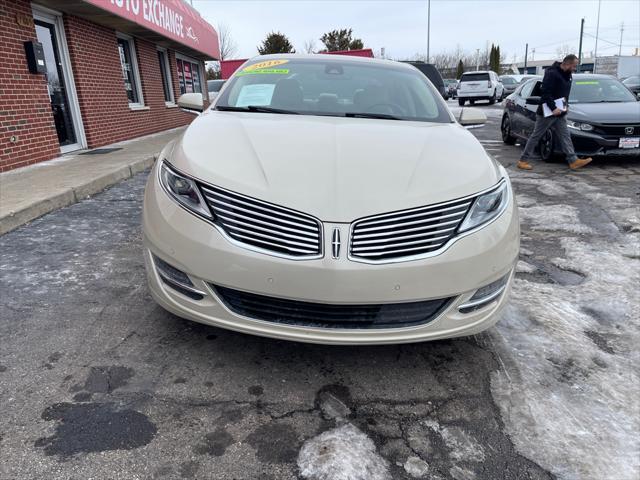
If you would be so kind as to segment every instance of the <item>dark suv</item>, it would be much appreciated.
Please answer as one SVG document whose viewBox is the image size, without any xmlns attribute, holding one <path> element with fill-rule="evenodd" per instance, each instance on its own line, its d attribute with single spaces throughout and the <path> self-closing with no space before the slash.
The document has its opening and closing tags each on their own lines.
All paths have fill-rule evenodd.
<svg viewBox="0 0 640 480">
<path fill-rule="evenodd" d="M 440 73 L 437 69 L 433 64 L 429 64 L 421 61 L 405 61 L 402 63 L 409 63 L 415 67 L 428 78 L 440 93 L 445 100 L 449 99 L 449 94 L 446 88 L 442 77 Z"/>
</svg>

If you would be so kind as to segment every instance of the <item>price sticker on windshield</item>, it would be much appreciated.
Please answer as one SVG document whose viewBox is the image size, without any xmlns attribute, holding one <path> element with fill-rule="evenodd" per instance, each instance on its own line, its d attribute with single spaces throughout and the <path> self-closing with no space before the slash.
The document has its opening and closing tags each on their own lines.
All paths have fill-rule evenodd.
<svg viewBox="0 0 640 480">
<path fill-rule="evenodd" d="M 271 60 L 257 63 L 250 65 L 246 67 L 241 71 L 248 72 L 256 70 L 272 69 L 277 66 L 285 64 L 290 61 L 285 59 L 281 59 L 279 60 Z"/>
</svg>

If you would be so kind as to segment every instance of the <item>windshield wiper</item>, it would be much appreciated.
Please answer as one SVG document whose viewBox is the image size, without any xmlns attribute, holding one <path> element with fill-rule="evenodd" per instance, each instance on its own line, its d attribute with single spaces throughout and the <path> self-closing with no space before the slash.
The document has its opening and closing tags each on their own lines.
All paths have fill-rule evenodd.
<svg viewBox="0 0 640 480">
<path fill-rule="evenodd" d="M 368 118 L 383 119 L 398 120 L 402 120 L 401 118 L 390 114 L 378 113 L 351 112 L 348 112 L 344 114 L 345 117 L 356 118 Z"/>
<path fill-rule="evenodd" d="M 223 111 L 255 112 L 264 113 L 289 114 L 299 114 L 299 112 L 289 110 L 274 108 L 266 106 L 250 105 L 243 107 L 227 106 L 222 105 L 214 107 L 216 110 Z"/>
</svg>

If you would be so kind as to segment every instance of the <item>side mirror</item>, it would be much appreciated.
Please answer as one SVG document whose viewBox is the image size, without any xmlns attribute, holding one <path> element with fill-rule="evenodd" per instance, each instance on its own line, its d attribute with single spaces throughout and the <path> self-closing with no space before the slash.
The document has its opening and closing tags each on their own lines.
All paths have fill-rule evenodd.
<svg viewBox="0 0 640 480">
<path fill-rule="evenodd" d="M 481 110 L 474 108 L 463 108 L 460 114 L 459 119 L 459 123 L 463 126 L 482 125 L 486 123 L 487 119 L 486 115 Z"/>
<path fill-rule="evenodd" d="M 539 96 L 531 96 L 527 98 L 526 97 L 525 103 L 529 105 L 539 105 L 541 97 Z"/>
<path fill-rule="evenodd" d="M 204 106 L 203 97 L 201 93 L 186 93 L 181 95 L 178 99 L 177 104 L 182 110 L 192 114 L 199 115 L 203 110 Z"/>
</svg>

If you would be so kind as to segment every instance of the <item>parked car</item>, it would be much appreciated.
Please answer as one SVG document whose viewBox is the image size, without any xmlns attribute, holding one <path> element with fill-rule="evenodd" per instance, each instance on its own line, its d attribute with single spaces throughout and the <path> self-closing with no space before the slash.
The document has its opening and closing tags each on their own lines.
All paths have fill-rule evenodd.
<svg viewBox="0 0 640 480">
<path fill-rule="evenodd" d="M 521 76 L 511 75 L 503 75 L 499 77 L 504 87 L 504 91 L 503 96 L 506 96 L 511 94 L 517 89 L 520 84 Z"/>
<path fill-rule="evenodd" d="M 442 77 L 440 73 L 434 65 L 420 61 L 405 61 L 401 63 L 407 63 L 412 65 L 416 68 L 428 78 L 440 93 L 442 97 L 446 100 L 449 98 L 449 94 L 446 88 Z"/>
<path fill-rule="evenodd" d="M 216 79 L 212 80 L 208 80 L 207 83 L 207 88 L 210 101 L 211 101 L 215 98 L 225 82 L 225 80 L 221 79 Z"/>
<path fill-rule="evenodd" d="M 448 93 L 448 97 L 451 98 L 455 99 L 457 96 L 457 91 L 458 81 L 455 79 L 444 79 L 445 87 Z"/>
<path fill-rule="evenodd" d="M 504 88 L 497 74 L 492 71 L 475 71 L 471 72 L 466 72 L 461 76 L 459 87 L 457 92 L 459 105 L 463 107 L 467 100 L 473 105 L 477 100 L 488 100 L 490 105 L 498 101 L 502 100 L 504 93 Z"/>
<path fill-rule="evenodd" d="M 608 75 L 584 74 L 574 74 L 568 109 L 567 120 L 576 153 L 580 156 L 611 155 L 625 155 L 640 156 L 640 103 L 628 89 L 618 80 Z M 503 141 L 508 144 L 514 144 L 518 138 L 526 140 L 532 132 L 535 122 L 540 96 L 541 76 L 526 82 L 506 99 L 501 128 Z M 549 130 L 540 142 L 539 152 L 543 160 L 550 162 L 558 151 L 553 131 Z"/>
<path fill-rule="evenodd" d="M 517 209 L 507 171 L 486 153 L 481 144 L 463 125 L 487 121 L 482 111 L 463 108 L 458 123 L 432 84 L 413 67 L 402 63 L 357 57 L 295 54 L 257 57 L 233 74 L 214 105 L 195 118 L 180 138 L 166 145 L 152 170 L 145 191 L 143 214 L 144 255 L 151 294 L 162 307 L 184 318 L 245 333 L 306 342 L 338 344 L 403 343 L 474 334 L 496 323 L 507 300 L 519 251 L 519 226 Z M 202 95 L 185 93 L 177 102 L 182 109 L 202 110 Z"/>
<path fill-rule="evenodd" d="M 623 84 L 636 95 L 640 95 L 640 76 L 636 75 L 637 76 L 632 76 L 627 78 L 622 81 Z"/>
</svg>

